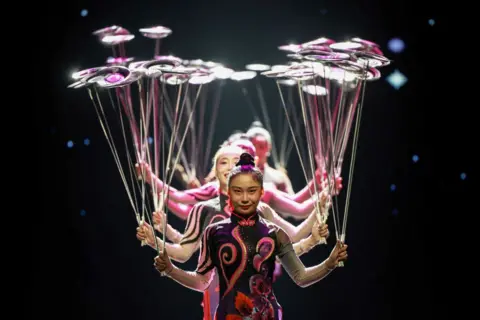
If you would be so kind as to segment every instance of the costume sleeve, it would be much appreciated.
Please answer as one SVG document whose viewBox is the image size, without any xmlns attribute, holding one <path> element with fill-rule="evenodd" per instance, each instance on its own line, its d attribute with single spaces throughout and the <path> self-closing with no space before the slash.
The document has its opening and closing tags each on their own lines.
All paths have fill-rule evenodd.
<svg viewBox="0 0 480 320">
<path fill-rule="evenodd" d="M 205 219 L 201 217 L 205 215 L 204 210 L 204 204 L 196 204 L 192 209 L 189 215 L 184 233 L 179 243 L 172 244 L 170 243 L 166 243 L 167 250 L 170 257 L 174 260 L 182 263 L 188 261 L 193 254 L 198 248 L 200 243 L 201 235 L 203 231 L 199 224 Z M 157 242 L 161 250 L 163 250 L 163 242 L 158 238 Z"/>
<path fill-rule="evenodd" d="M 295 253 L 289 237 L 281 228 L 277 233 L 278 252 L 277 256 L 292 280 L 301 287 L 307 287 L 319 281 L 329 274 L 333 270 L 329 270 L 325 262 L 322 263 L 313 267 L 306 268 Z"/>
<path fill-rule="evenodd" d="M 211 250 L 211 242 L 209 239 L 209 232 L 205 232 L 200 246 L 201 250 L 197 267 L 196 271 L 185 271 L 175 266 L 173 266 L 172 272 L 169 272 L 167 276 L 171 278 L 180 284 L 186 287 L 196 291 L 203 292 L 208 288 L 212 280 L 214 274 L 213 269 L 214 268 L 210 254 Z"/>
<path fill-rule="evenodd" d="M 199 188 L 197 188 L 186 190 L 183 192 L 187 195 L 194 198 L 197 202 L 209 200 L 217 196 L 218 192 L 218 188 L 216 184 L 212 182 L 213 183 L 208 183 Z"/>
<path fill-rule="evenodd" d="M 188 216 L 186 226 L 180 244 L 184 245 L 187 244 L 195 243 L 197 248 L 204 230 L 204 223 L 209 215 L 209 208 L 202 203 L 197 203 L 199 204 L 194 205 L 191 211 Z"/>
<path fill-rule="evenodd" d="M 198 262 L 196 272 L 202 275 L 209 273 L 215 266 L 213 257 L 213 253 L 215 249 L 214 244 L 212 240 L 213 236 L 212 227 L 208 227 L 206 231 L 204 232 L 200 246 L 200 253 Z"/>
</svg>

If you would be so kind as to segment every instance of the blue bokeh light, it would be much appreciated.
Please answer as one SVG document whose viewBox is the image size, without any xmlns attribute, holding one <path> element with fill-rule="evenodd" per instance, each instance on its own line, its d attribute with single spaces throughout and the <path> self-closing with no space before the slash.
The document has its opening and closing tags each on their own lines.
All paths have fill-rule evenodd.
<svg viewBox="0 0 480 320">
<path fill-rule="evenodd" d="M 394 88 L 397 90 L 399 90 L 408 80 L 406 76 L 398 70 L 396 70 L 388 76 L 386 77 L 386 81 Z"/>
<path fill-rule="evenodd" d="M 395 53 L 399 53 L 403 51 L 405 49 L 405 45 L 404 41 L 399 38 L 393 38 L 388 42 L 388 46 L 389 50 Z"/>
</svg>

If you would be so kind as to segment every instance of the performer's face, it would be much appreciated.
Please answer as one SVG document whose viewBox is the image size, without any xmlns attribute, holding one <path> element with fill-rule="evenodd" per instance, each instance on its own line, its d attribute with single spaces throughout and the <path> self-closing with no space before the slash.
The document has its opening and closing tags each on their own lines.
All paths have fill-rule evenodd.
<svg viewBox="0 0 480 320">
<path fill-rule="evenodd" d="M 267 158 L 269 155 L 270 150 L 270 146 L 267 139 L 260 135 L 258 135 L 253 138 L 252 137 L 252 142 L 255 146 L 256 154 L 260 162 L 265 162 Z"/>
<path fill-rule="evenodd" d="M 263 188 L 260 182 L 256 179 L 254 175 L 250 173 L 241 173 L 231 178 L 230 182 L 229 191 L 229 195 L 230 199 L 235 211 L 240 214 L 250 214 L 256 211 L 259 202 L 263 194 Z"/>
<path fill-rule="evenodd" d="M 232 169 L 239 160 L 240 156 L 240 154 L 236 153 L 227 153 L 219 156 L 215 165 L 216 172 L 216 176 L 219 181 L 219 182 L 222 187 L 226 187 L 227 183 L 227 179 L 228 175 Z"/>
</svg>

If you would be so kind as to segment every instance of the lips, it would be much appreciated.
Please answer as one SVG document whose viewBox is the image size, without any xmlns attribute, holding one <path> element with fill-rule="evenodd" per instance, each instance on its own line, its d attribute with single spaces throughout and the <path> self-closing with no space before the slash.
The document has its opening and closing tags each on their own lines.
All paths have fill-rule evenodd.
<svg viewBox="0 0 480 320">
<path fill-rule="evenodd" d="M 240 206 L 241 209 L 246 210 L 250 208 L 250 205 L 246 205 L 248 206 Z"/>
</svg>

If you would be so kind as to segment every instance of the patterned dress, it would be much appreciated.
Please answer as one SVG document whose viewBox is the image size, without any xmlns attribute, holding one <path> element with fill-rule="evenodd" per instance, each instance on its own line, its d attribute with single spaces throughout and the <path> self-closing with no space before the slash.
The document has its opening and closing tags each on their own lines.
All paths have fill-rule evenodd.
<svg viewBox="0 0 480 320">
<path fill-rule="evenodd" d="M 259 216 L 257 212 L 247 217 L 232 213 L 231 218 L 209 225 L 205 230 L 200 247 L 199 263 L 196 272 L 203 275 L 214 269 L 218 276 L 220 286 L 219 295 L 220 299 L 215 314 L 215 320 L 282 320 L 282 309 L 273 292 L 272 287 L 275 265 L 275 258 L 278 254 L 280 258 L 287 253 L 293 253 L 293 248 L 284 231 Z"/>
</svg>

